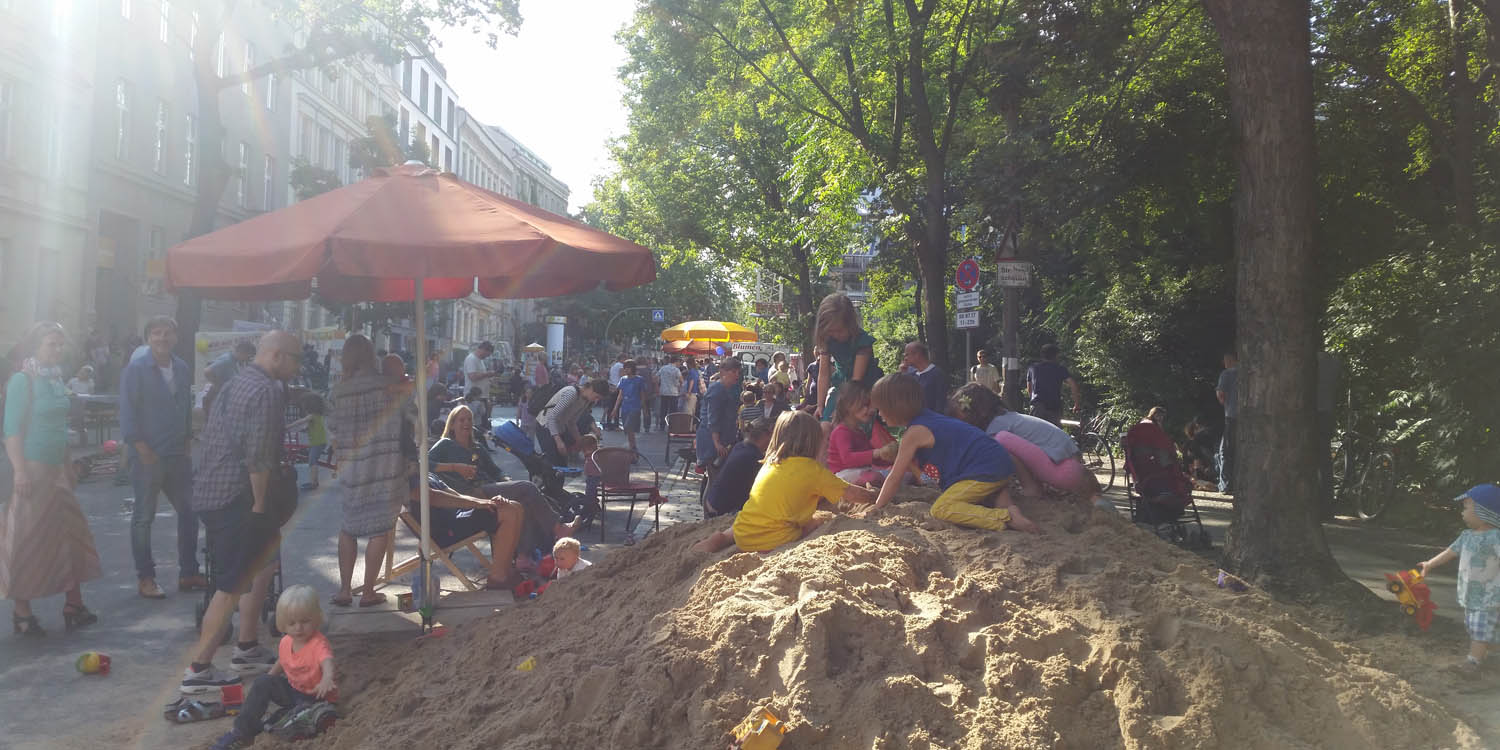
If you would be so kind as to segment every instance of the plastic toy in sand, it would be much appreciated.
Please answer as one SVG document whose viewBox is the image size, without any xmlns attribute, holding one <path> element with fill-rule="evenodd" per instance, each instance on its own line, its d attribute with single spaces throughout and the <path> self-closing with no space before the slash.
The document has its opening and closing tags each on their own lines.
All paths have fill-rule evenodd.
<svg viewBox="0 0 1500 750">
<path fill-rule="evenodd" d="M 769 709 L 761 709 L 741 722 L 731 733 L 735 739 L 729 750 L 776 750 L 781 744 L 783 737 L 790 728 Z"/>
<path fill-rule="evenodd" d="M 1387 581 L 1387 589 L 1396 596 L 1401 607 L 1402 612 L 1414 618 L 1420 630 L 1427 631 L 1431 624 L 1436 606 L 1430 599 L 1430 591 L 1418 569 L 1413 569 L 1384 574 Z"/>
</svg>

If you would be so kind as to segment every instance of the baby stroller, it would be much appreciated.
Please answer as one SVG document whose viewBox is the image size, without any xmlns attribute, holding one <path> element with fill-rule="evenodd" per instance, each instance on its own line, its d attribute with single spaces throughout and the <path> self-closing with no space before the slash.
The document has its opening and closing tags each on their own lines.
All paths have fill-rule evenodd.
<svg viewBox="0 0 1500 750">
<path fill-rule="evenodd" d="M 1191 482 L 1179 463 L 1176 447 L 1164 430 L 1154 422 L 1142 421 L 1131 428 L 1122 439 L 1127 483 L 1127 494 L 1132 522 L 1149 526 L 1161 538 L 1184 547 L 1207 550 L 1212 548 L 1212 541 L 1205 529 L 1191 493 Z"/>
<path fill-rule="evenodd" d="M 533 441 L 514 420 L 508 420 L 495 426 L 493 436 L 497 444 L 519 460 L 528 473 L 530 481 L 538 487 L 553 509 L 565 523 L 580 517 L 586 526 L 594 517 L 595 511 L 581 494 L 569 491 L 564 487 L 567 477 L 578 475 L 582 470 L 576 467 L 554 467 L 545 455 L 535 450 Z"/>
<path fill-rule="evenodd" d="M 267 624 L 268 630 L 272 638 L 279 638 L 283 635 L 276 626 L 276 605 L 284 588 L 279 544 L 275 555 L 272 577 L 260 616 L 262 622 Z M 215 566 L 206 543 L 204 547 L 204 569 L 209 579 L 209 585 L 203 589 L 201 600 L 194 604 L 195 616 L 195 627 L 201 631 L 204 619 L 209 603 L 217 590 L 214 572 Z M 232 614 L 223 636 L 226 643 L 233 631 L 233 618 L 236 614 Z M 233 613 L 239 613 L 237 606 Z"/>
</svg>

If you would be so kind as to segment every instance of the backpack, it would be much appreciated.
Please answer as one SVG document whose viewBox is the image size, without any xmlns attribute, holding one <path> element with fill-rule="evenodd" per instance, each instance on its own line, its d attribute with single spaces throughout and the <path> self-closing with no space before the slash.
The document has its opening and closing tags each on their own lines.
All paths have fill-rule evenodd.
<svg viewBox="0 0 1500 750">
<path fill-rule="evenodd" d="M 527 403 L 527 410 L 534 415 L 540 415 L 553 396 L 563 387 L 567 387 L 550 380 L 548 384 L 535 387 L 531 396 Z"/>
</svg>

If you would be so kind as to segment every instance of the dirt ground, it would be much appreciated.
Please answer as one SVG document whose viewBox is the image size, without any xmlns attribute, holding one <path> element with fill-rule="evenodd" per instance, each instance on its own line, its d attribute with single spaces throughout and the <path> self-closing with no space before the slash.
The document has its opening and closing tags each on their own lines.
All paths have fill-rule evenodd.
<svg viewBox="0 0 1500 750">
<path fill-rule="evenodd" d="M 840 516 L 810 539 L 774 554 L 694 554 L 689 546 L 728 520 L 676 525 L 554 587 L 539 599 L 436 639 L 370 637 L 336 642 L 345 717 L 328 735 L 286 748 L 442 747 L 454 749 L 584 746 L 635 748 L 723 747 L 731 728 L 763 705 L 790 722 L 785 748 L 1339 748 L 1488 747 L 1500 740 L 1493 721 L 1494 686 L 1464 691 L 1437 671 L 1462 653 L 1463 634 L 1446 627 L 1420 637 L 1395 632 L 1350 640 L 1322 626 L 1332 613 L 1279 603 L 1257 590 L 1239 594 L 1216 587 L 1212 562 L 1164 543 L 1117 517 L 1100 517 L 1066 504 L 1043 506 L 1032 514 L 1048 532 L 1042 536 L 964 530 L 929 518 L 924 504 L 908 502 L 868 521 Z M 534 657 L 535 669 L 518 672 L 517 665 Z"/>
</svg>

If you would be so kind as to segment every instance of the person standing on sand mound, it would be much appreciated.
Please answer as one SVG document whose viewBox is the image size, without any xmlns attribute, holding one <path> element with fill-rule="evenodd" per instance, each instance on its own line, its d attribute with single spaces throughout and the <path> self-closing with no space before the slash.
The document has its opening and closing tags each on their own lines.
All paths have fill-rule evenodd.
<svg viewBox="0 0 1500 750">
<path fill-rule="evenodd" d="M 956 524 L 1000 531 L 1010 527 L 1030 533 L 1040 533 L 1040 528 L 1022 514 L 1006 490 L 1015 468 L 1005 448 L 972 425 L 924 408 L 922 388 L 913 376 L 897 373 L 880 378 L 872 389 L 871 402 L 888 425 L 907 427 L 901 438 L 896 458 L 872 508 L 881 509 L 893 499 L 914 459 L 937 465 L 942 493 L 932 505 L 932 516 Z M 982 504 L 991 497 L 996 497 L 996 508 L 988 508 Z"/>
<path fill-rule="evenodd" d="M 782 414 L 772 431 L 763 466 L 756 477 L 748 500 L 737 515 L 730 531 L 720 531 L 694 546 L 696 551 L 714 553 L 734 544 L 742 551 L 768 551 L 804 538 L 822 523 L 813 517 L 821 498 L 870 504 L 875 493 L 841 480 L 816 460 L 823 445 L 822 428 L 817 419 L 807 412 L 795 411 Z"/>
</svg>

